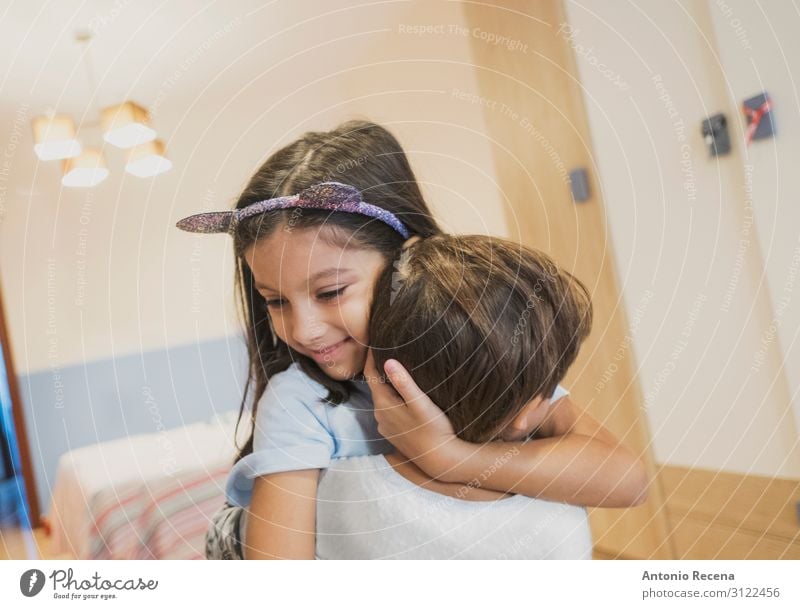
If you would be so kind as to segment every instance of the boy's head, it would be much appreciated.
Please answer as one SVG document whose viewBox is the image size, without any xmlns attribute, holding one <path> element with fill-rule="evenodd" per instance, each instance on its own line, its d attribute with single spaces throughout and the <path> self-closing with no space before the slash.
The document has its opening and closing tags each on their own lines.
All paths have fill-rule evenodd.
<svg viewBox="0 0 800 609">
<path fill-rule="evenodd" d="M 582 341 L 588 336 L 591 326 L 592 307 L 588 292 L 578 280 L 555 265 L 547 255 L 506 240 L 481 235 L 459 236 L 440 235 L 421 240 L 403 251 L 402 257 L 378 276 L 368 329 L 376 367 L 381 372 L 386 359 L 396 359 L 405 366 L 419 387 L 446 412 L 459 437 L 470 442 L 486 442 L 497 438 L 500 431 L 536 397 L 549 397 L 575 359 Z"/>
</svg>

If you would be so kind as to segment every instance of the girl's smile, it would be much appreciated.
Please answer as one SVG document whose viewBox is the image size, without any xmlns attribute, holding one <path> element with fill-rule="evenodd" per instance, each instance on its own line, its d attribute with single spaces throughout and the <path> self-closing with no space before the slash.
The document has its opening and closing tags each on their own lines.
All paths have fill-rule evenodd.
<svg viewBox="0 0 800 609">
<path fill-rule="evenodd" d="M 327 359 L 333 358 L 339 354 L 341 347 L 348 343 L 351 339 L 349 336 L 341 341 L 330 346 L 317 350 L 313 351 L 312 356 L 315 359 L 324 361 Z"/>
<path fill-rule="evenodd" d="M 263 296 L 276 336 L 294 350 L 313 359 L 327 375 L 336 380 L 347 380 L 362 372 L 367 353 L 369 312 L 375 280 L 386 263 L 382 254 L 370 249 L 364 249 L 351 239 L 342 246 L 336 240 L 340 235 L 332 227 L 288 231 L 280 228 L 245 251 L 245 259 L 251 268 L 259 294 Z"/>
</svg>

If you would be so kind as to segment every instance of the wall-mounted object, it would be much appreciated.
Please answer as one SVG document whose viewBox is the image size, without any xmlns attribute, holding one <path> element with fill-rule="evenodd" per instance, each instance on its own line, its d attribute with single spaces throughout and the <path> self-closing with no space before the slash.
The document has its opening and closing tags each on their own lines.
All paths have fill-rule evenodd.
<svg viewBox="0 0 800 609">
<path fill-rule="evenodd" d="M 585 168 L 578 168 L 569 172 L 570 187 L 573 200 L 577 203 L 586 202 L 590 197 L 588 174 Z"/>
<path fill-rule="evenodd" d="M 708 147 L 710 156 L 714 157 L 728 154 L 731 149 L 726 117 L 721 112 L 705 119 L 702 123 L 701 130 L 705 142 Z"/>
<path fill-rule="evenodd" d="M 764 92 L 743 101 L 743 110 L 748 124 L 746 132 L 746 140 L 748 144 L 753 140 L 768 138 L 774 136 L 775 132 L 773 105 L 772 101 L 768 93 Z"/>
</svg>

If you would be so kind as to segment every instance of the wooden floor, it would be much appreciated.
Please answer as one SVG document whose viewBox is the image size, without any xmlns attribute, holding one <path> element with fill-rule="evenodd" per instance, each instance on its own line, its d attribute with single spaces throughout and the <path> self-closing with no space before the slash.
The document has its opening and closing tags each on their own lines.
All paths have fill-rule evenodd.
<svg viewBox="0 0 800 609">
<path fill-rule="evenodd" d="M 51 559 L 59 559 L 70 558 L 66 556 L 54 556 L 50 551 L 50 543 L 44 528 L 32 530 L 19 527 L 8 527 L 0 529 L 0 560 Z"/>
</svg>

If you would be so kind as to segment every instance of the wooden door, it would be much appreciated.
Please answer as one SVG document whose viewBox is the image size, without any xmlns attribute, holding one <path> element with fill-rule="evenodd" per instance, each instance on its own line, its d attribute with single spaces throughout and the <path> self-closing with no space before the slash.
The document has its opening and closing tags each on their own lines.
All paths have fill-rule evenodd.
<svg viewBox="0 0 800 609">
<path fill-rule="evenodd" d="M 561 0 L 507 0 L 500 3 L 464 3 L 478 87 L 492 145 L 495 164 L 512 237 L 548 253 L 580 279 L 592 293 L 595 314 L 593 331 L 566 380 L 574 398 L 642 457 L 652 478 L 649 497 L 645 505 L 624 510 L 594 509 L 589 512 L 596 549 L 600 556 L 639 558 L 674 558 L 661 490 L 649 446 L 649 435 L 642 410 L 643 398 L 637 379 L 626 317 L 617 283 L 602 199 L 594 177 L 596 173 L 589 129 L 572 48 L 558 29 L 567 21 Z M 579 205 L 572 200 L 568 172 L 576 168 L 585 168 L 589 176 L 590 198 Z"/>
</svg>

